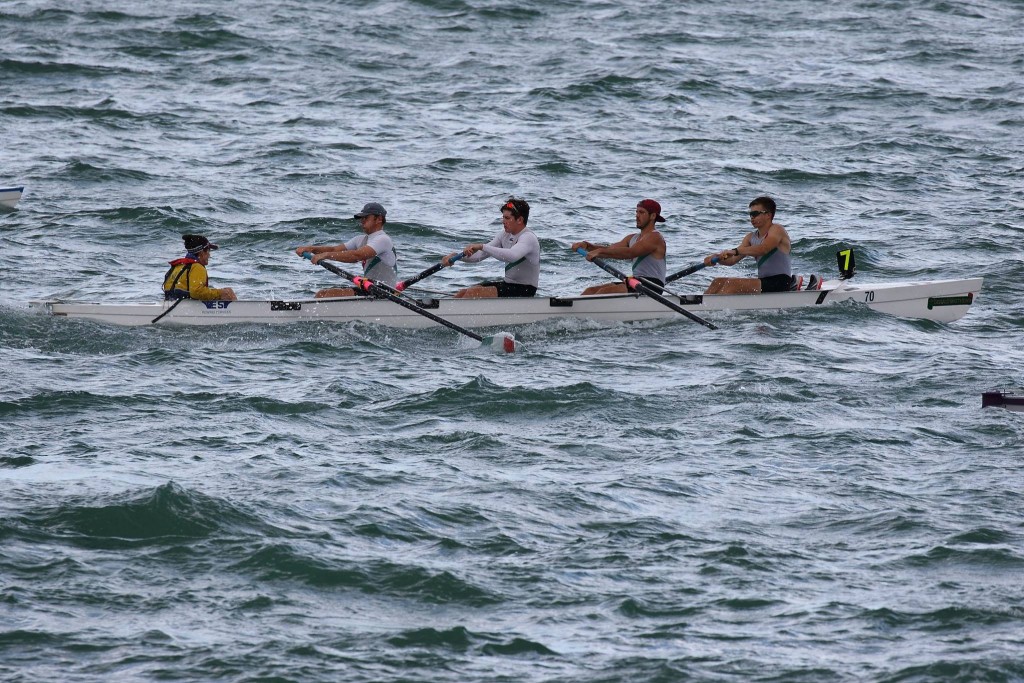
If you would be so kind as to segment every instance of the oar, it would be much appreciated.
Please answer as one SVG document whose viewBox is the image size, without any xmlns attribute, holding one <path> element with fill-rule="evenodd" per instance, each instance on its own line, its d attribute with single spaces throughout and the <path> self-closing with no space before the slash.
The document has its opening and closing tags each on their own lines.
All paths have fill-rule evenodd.
<svg viewBox="0 0 1024 683">
<path fill-rule="evenodd" d="M 173 311 L 185 298 L 184 297 L 176 300 L 174 304 L 173 304 L 159 315 L 151 320 L 151 324 L 155 324 L 164 317 Z"/>
<path fill-rule="evenodd" d="M 407 299 L 396 290 L 385 284 L 353 274 L 325 260 L 320 260 L 318 264 L 326 269 L 351 281 L 359 288 L 376 296 L 387 299 L 479 342 L 511 354 L 517 349 L 517 343 L 512 335 L 504 332 L 488 337 L 483 337 L 458 325 L 425 310 L 416 303 Z M 311 260 L 313 254 L 309 252 L 304 252 L 303 257 Z"/>
<path fill-rule="evenodd" d="M 412 285 L 436 273 L 446 267 L 442 262 L 438 263 L 423 271 L 417 275 L 407 280 L 401 281 L 396 284 L 395 288 L 398 292 L 402 292 Z M 464 253 L 459 253 L 450 259 L 451 264 L 464 257 Z"/>
<path fill-rule="evenodd" d="M 595 258 L 590 261 L 610 274 L 626 282 L 634 289 L 675 311 L 712 330 L 719 329 L 715 325 L 693 314 L 662 296 L 650 287 L 634 277 L 628 276 L 599 258 Z M 575 250 L 585 257 L 588 253 L 581 247 Z"/>
<path fill-rule="evenodd" d="M 694 273 L 708 266 L 702 262 L 700 262 L 667 277 L 665 281 L 666 285 L 675 280 Z M 650 287 L 658 286 L 661 293 L 667 293 L 678 298 L 682 298 L 682 295 L 643 276 L 635 276 Z M 719 260 L 717 256 L 711 259 L 712 265 L 717 264 Z"/>
<path fill-rule="evenodd" d="M 704 262 L 695 264 L 666 277 L 666 284 L 699 271 L 708 266 Z M 715 257 L 712 260 L 712 264 L 717 264 L 719 258 Z"/>
<path fill-rule="evenodd" d="M 663 294 L 667 294 L 682 299 L 683 295 L 664 286 L 660 285 L 656 282 L 649 279 L 643 276 L 634 276 L 649 287 L 654 287 L 656 292 Z"/>
</svg>

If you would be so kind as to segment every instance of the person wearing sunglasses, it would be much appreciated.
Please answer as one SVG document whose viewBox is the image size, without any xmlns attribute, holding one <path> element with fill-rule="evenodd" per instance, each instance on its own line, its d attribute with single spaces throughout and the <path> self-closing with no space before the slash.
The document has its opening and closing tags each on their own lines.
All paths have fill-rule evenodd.
<svg viewBox="0 0 1024 683">
<path fill-rule="evenodd" d="M 383 229 L 386 222 L 386 209 L 378 202 L 368 202 L 353 218 L 360 223 L 363 233 L 342 244 L 323 246 L 306 245 L 296 248 L 296 253 L 301 257 L 307 252 L 312 253 L 311 262 L 316 264 L 325 259 L 346 263 L 362 262 L 364 276 L 369 279 L 382 282 L 394 288 L 397 282 L 397 254 L 390 237 Z M 332 287 L 317 291 L 314 298 L 365 296 L 370 295 L 363 290 L 350 287 Z"/>
<path fill-rule="evenodd" d="M 209 288 L 208 275 L 206 268 L 209 262 L 211 251 L 220 248 L 217 244 L 212 243 L 203 235 L 187 234 L 182 236 L 186 252 L 184 257 L 169 262 L 171 267 L 165 274 L 163 288 L 165 300 L 192 299 L 207 301 L 234 301 L 238 298 L 231 287 Z"/>
<path fill-rule="evenodd" d="M 639 233 L 628 235 L 613 244 L 601 246 L 585 241 L 577 242 L 572 245 L 573 252 L 582 247 L 586 252 L 587 261 L 595 258 L 628 259 L 632 260 L 632 274 L 659 293 L 663 291 L 666 275 L 666 243 L 664 237 L 657 229 L 657 223 L 665 222 L 659 203 L 652 199 L 644 199 L 637 203 L 635 213 L 636 223 Z M 633 288 L 623 281 L 592 286 L 585 289 L 582 295 L 608 294 L 632 292 Z"/>
<path fill-rule="evenodd" d="M 748 214 L 750 222 L 755 229 L 745 236 L 738 247 L 707 256 L 703 261 L 706 266 L 722 265 L 733 266 L 748 257 L 756 258 L 758 269 L 757 278 L 738 278 L 720 277 L 713 279 L 704 294 L 745 294 L 796 291 L 801 288 L 803 278 L 792 274 L 790 237 L 782 225 L 774 222 L 776 203 L 771 197 L 760 196 L 750 202 Z M 812 275 L 806 289 L 820 289 L 821 281 L 817 275 Z"/>
<path fill-rule="evenodd" d="M 539 281 L 540 246 L 538 238 L 527 226 L 530 210 L 529 204 L 522 198 L 510 197 L 500 207 L 503 227 L 490 242 L 467 245 L 462 251 L 465 263 L 476 263 L 488 258 L 494 258 L 505 263 L 503 279 L 491 280 L 457 291 L 454 298 L 534 297 L 536 293 Z M 446 266 L 452 265 L 451 259 L 460 252 L 451 252 L 440 261 Z"/>
</svg>

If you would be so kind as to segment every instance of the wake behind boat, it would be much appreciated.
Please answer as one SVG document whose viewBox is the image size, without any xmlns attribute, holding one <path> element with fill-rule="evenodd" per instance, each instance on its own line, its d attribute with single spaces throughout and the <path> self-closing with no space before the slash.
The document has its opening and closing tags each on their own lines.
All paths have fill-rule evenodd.
<svg viewBox="0 0 1024 683">
<path fill-rule="evenodd" d="M 740 295 L 665 294 L 665 298 L 696 314 L 725 311 L 752 311 L 806 309 L 847 301 L 864 304 L 871 309 L 900 317 L 948 322 L 964 317 L 981 290 L 983 277 L 957 280 L 855 284 L 848 280 L 827 280 L 819 290 Z M 366 322 L 401 328 L 422 328 L 437 324 L 427 318 L 385 299 L 351 297 L 324 299 L 211 301 L 184 300 L 157 324 L 195 326 L 241 323 L 280 324 L 306 322 Z M 483 299 L 415 298 L 420 307 L 459 325 L 474 328 L 529 324 L 560 318 L 628 322 L 678 317 L 678 313 L 650 298 L 635 294 L 615 294 L 592 296 Z M 54 301 L 33 301 L 29 306 L 52 315 L 130 326 L 149 325 L 176 302 L 170 301 L 149 303 L 85 303 Z"/>
<path fill-rule="evenodd" d="M 0 187 L 0 208 L 14 209 L 21 198 L 24 190 L 24 186 L 19 186 L 17 187 Z"/>
</svg>

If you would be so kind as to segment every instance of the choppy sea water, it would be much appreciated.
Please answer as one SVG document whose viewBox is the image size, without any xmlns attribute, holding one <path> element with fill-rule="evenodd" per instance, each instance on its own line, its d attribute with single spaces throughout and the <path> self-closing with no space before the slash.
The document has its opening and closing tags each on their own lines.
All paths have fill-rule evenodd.
<svg viewBox="0 0 1024 683">
<path fill-rule="evenodd" d="M 6 377 L 0 395 L 0 677 L 5 680 L 858 681 L 1024 681 L 1023 427 L 1019 414 L 980 408 L 981 391 L 1022 388 L 1020 215 L 1024 207 L 1024 4 L 1008 0 L 819 3 L 495 1 L 68 3 L 17 0 L 0 5 L 0 185 L 27 186 L 17 211 L 0 213 L 0 340 Z M 348 217 L 370 199 L 386 205 L 404 276 L 499 228 L 498 205 L 510 192 L 527 197 L 543 248 L 542 293 L 569 294 L 607 278 L 566 249 L 573 240 L 613 241 L 630 231 L 636 200 L 650 196 L 662 202 L 673 270 L 742 239 L 747 201 L 764 192 L 776 197 L 801 272 L 833 273 L 837 248 L 856 248 L 861 280 L 887 281 L 985 276 L 983 293 L 965 318 L 951 325 L 898 319 L 849 305 L 810 311 L 716 314 L 717 333 L 683 320 L 627 325 L 561 321 L 512 329 L 524 348 L 511 357 L 474 349 L 447 330 L 392 330 L 369 324 L 126 329 L 33 314 L 29 299 L 153 300 L 183 232 L 203 232 L 219 243 L 210 276 L 248 299 L 302 297 L 337 280 L 291 253 L 297 243 L 342 241 L 358 230 Z M 495 274 L 494 262 L 446 270 L 423 284 L 441 293 Z M 710 272 L 679 281 L 679 290 L 700 291 Z"/>
</svg>

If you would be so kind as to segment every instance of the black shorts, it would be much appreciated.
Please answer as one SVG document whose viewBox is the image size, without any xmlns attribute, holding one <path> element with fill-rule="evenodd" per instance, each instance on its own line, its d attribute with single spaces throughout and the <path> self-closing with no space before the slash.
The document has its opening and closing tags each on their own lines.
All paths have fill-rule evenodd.
<svg viewBox="0 0 1024 683">
<path fill-rule="evenodd" d="M 660 279 L 643 276 L 643 279 L 637 278 L 640 279 L 641 283 L 659 294 L 663 293 L 664 289 L 664 281 L 660 280 Z M 637 292 L 627 281 L 627 291 L 632 292 Z"/>
<path fill-rule="evenodd" d="M 481 282 L 478 286 L 485 287 L 496 287 L 498 297 L 503 298 L 530 297 L 535 296 L 537 289 L 535 286 L 517 283 L 513 283 L 502 280 Z"/>
<path fill-rule="evenodd" d="M 790 291 L 792 276 L 787 274 L 780 274 L 760 279 L 762 293 L 782 292 Z"/>
</svg>

